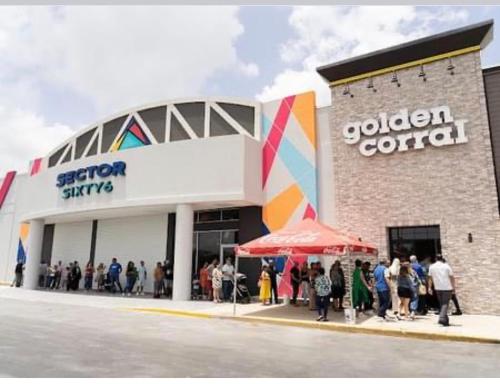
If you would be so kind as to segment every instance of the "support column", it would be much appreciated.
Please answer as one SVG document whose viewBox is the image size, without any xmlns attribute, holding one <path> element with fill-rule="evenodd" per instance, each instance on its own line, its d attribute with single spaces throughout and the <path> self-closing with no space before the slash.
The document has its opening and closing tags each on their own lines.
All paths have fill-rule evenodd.
<svg viewBox="0 0 500 384">
<path fill-rule="evenodd" d="M 193 210 L 191 206 L 187 204 L 181 204 L 177 206 L 176 212 L 175 233 L 174 264 L 173 293 L 172 298 L 175 301 L 190 300 L 191 296 L 192 270 L 192 255 L 193 233 Z"/>
<path fill-rule="evenodd" d="M 32 290 L 38 288 L 38 278 L 41 259 L 43 240 L 44 224 L 44 220 L 32 220 L 30 223 L 27 250 L 26 260 L 23 283 L 23 288 Z"/>
</svg>

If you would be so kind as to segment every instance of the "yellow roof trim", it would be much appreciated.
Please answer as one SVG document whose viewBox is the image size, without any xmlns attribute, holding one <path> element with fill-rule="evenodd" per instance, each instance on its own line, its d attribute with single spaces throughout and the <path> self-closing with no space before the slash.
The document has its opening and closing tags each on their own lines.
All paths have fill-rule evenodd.
<svg viewBox="0 0 500 384">
<path fill-rule="evenodd" d="M 331 87 L 344 84 L 387 73 L 408 68 L 425 64 L 439 60 L 445 59 L 477 51 L 478 51 L 482 48 L 478 45 L 442 54 L 437 55 L 414 61 L 397 65 L 358 75 L 347 78 L 334 81 L 330 83 Z"/>
</svg>

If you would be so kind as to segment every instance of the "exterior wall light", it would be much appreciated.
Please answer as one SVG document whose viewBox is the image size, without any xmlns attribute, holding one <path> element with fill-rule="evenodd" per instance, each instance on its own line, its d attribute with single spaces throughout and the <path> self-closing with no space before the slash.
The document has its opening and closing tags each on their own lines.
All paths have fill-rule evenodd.
<svg viewBox="0 0 500 384">
<path fill-rule="evenodd" d="M 394 71 L 392 76 L 391 83 L 397 83 L 397 86 L 400 87 L 401 85 L 398 78 L 397 73 Z"/>
<path fill-rule="evenodd" d="M 354 96 L 350 91 L 349 86 L 347 83 L 345 86 L 342 94 L 345 95 L 350 95 L 350 97 L 354 97 Z"/>
<path fill-rule="evenodd" d="M 449 70 L 450 75 L 454 75 L 454 69 L 455 67 L 452 62 L 451 58 L 448 58 L 448 63 L 449 63 L 447 67 L 448 72 Z"/>
<path fill-rule="evenodd" d="M 369 80 L 367 87 L 368 89 L 372 89 L 374 91 L 372 92 L 377 92 L 377 91 L 374 86 L 373 82 L 373 78 L 370 77 Z"/>
<path fill-rule="evenodd" d="M 426 73 L 424 71 L 424 67 L 422 63 L 420 66 L 420 71 L 418 75 L 418 77 L 423 78 L 421 79 L 425 82 L 427 80 L 426 77 Z"/>
<path fill-rule="evenodd" d="M 473 242 L 473 238 L 472 233 L 468 233 L 468 242 L 471 243 Z"/>
</svg>

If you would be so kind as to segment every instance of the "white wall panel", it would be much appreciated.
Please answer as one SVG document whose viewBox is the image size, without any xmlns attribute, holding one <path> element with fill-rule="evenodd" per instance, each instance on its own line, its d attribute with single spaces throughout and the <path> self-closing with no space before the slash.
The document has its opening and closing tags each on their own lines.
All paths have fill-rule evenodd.
<svg viewBox="0 0 500 384">
<path fill-rule="evenodd" d="M 89 260 L 90 256 L 92 225 L 92 221 L 84 221 L 86 222 L 66 223 L 55 224 L 51 264 L 55 265 L 60 259 L 66 267 L 70 262 L 77 261 L 80 265 L 83 276 L 85 267 Z M 83 287 L 83 277 L 80 286 Z"/>
<path fill-rule="evenodd" d="M 99 220 L 97 232 L 95 264 L 96 266 L 102 261 L 107 268 L 110 265 L 112 257 L 116 257 L 123 268 L 120 280 L 123 288 L 125 287 L 125 271 L 128 261 L 132 261 L 137 265 L 144 259 L 148 274 L 147 283 L 145 289 L 148 293 L 153 291 L 153 270 L 156 262 L 165 260 L 167 235 L 168 215 L 154 215 L 152 216 L 143 216 L 113 219 Z"/>
</svg>

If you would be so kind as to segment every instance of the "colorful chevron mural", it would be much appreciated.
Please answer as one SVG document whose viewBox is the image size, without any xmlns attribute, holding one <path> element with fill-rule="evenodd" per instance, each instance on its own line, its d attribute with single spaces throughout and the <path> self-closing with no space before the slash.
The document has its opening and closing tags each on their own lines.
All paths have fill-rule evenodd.
<svg viewBox="0 0 500 384">
<path fill-rule="evenodd" d="M 279 229 L 305 218 L 315 219 L 317 215 L 316 143 L 315 92 L 308 92 L 263 104 L 262 139 L 263 144 L 262 185 L 264 193 L 263 220 L 264 233 L 268 233 Z M 289 271 L 291 267 L 291 262 L 285 262 L 284 258 L 276 260 L 277 268 L 283 272 L 279 287 L 279 294 L 291 294 Z"/>
</svg>

